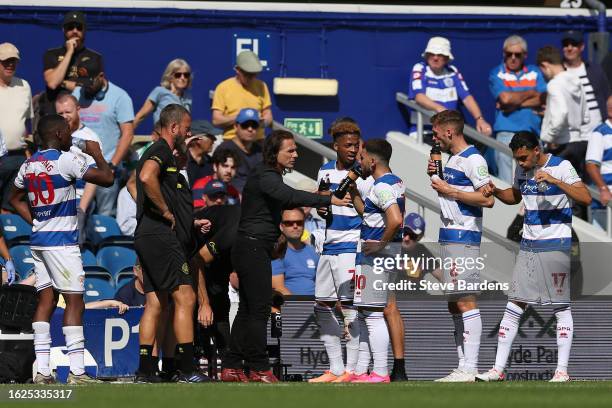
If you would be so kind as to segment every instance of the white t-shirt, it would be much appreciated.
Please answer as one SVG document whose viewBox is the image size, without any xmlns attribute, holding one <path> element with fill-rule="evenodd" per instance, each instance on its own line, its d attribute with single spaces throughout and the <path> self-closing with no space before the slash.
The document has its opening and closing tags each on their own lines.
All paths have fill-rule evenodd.
<svg viewBox="0 0 612 408">
<path fill-rule="evenodd" d="M 32 99 L 30 86 L 27 81 L 14 76 L 8 87 L 0 87 L 0 157 L 5 155 L 8 150 L 18 150 L 25 147 L 25 143 L 23 137 L 26 131 L 25 122 L 33 117 Z"/>
<path fill-rule="evenodd" d="M 578 67 L 574 68 L 566 67 L 567 71 L 577 76 L 580 80 L 586 100 L 587 110 L 590 120 L 588 123 L 584 123 L 581 127 L 581 132 L 582 138 L 586 140 L 585 136 L 592 132 L 595 128 L 601 124 L 603 120 L 599 108 L 592 84 L 590 82 L 587 75 L 585 64 L 581 63 Z"/>
</svg>

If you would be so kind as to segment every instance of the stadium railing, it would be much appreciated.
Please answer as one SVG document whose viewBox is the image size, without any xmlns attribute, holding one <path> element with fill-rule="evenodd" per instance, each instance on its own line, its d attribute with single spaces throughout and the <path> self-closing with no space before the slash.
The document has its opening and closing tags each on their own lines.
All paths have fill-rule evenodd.
<svg viewBox="0 0 612 408">
<path fill-rule="evenodd" d="M 396 92 L 396 99 L 397 102 L 415 111 L 417 116 L 417 141 L 422 144 L 423 140 L 424 118 L 430 119 L 435 113 L 420 106 L 414 100 L 410 100 L 407 95 L 401 92 Z M 489 147 L 504 154 L 509 155 L 512 159 L 512 152 L 510 148 L 492 137 L 488 137 L 480 133 L 467 124 L 464 129 L 464 134 L 477 142 Z M 605 231 L 608 237 L 612 237 L 612 201 L 606 207 L 607 219 Z M 600 199 L 599 192 L 591 186 L 587 186 L 592 197 L 596 200 Z M 513 173 L 516 165 L 513 159 Z M 590 207 L 589 212 L 590 215 Z"/>
</svg>

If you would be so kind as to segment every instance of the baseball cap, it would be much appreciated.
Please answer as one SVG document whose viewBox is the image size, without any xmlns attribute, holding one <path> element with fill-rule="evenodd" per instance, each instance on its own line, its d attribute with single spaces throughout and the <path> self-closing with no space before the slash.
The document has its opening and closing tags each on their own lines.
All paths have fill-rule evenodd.
<svg viewBox="0 0 612 408">
<path fill-rule="evenodd" d="M 203 194 L 209 196 L 211 196 L 222 193 L 227 194 L 227 187 L 225 183 L 223 181 L 219 180 L 210 180 L 205 186 L 203 190 Z"/>
<path fill-rule="evenodd" d="M 205 120 L 198 120 L 192 122 L 191 129 L 191 134 L 193 135 L 185 139 L 185 144 L 188 146 L 192 141 L 203 138 L 203 137 L 207 137 L 213 141 L 216 141 L 216 136 L 222 133 L 222 131 L 212 125 L 209 121 Z"/>
<path fill-rule="evenodd" d="M 244 108 L 238 114 L 236 119 L 236 123 L 241 124 L 246 122 L 249 121 L 259 122 L 259 114 L 257 110 L 250 108 Z"/>
<path fill-rule="evenodd" d="M 83 25 L 84 27 L 86 23 L 85 14 L 79 11 L 71 11 L 65 14 L 62 26 L 64 26 L 71 23 L 77 23 Z"/>
<path fill-rule="evenodd" d="M 419 235 L 423 234 L 425 231 L 425 222 L 424 218 L 420 215 L 416 213 L 410 213 L 405 217 L 404 224 L 404 228 L 406 228 L 413 232 L 414 234 Z"/>
<path fill-rule="evenodd" d="M 451 60 L 455 59 L 454 58 L 451 52 L 451 48 L 450 41 L 443 37 L 432 37 L 428 42 L 427 46 L 425 50 L 422 55 L 422 57 L 425 57 L 425 54 L 429 53 L 432 54 L 439 54 L 447 56 Z"/>
<path fill-rule="evenodd" d="M 7 42 L 0 44 L 0 60 L 2 61 L 7 60 L 11 58 L 15 58 L 19 60 L 20 58 L 19 50 L 12 44 Z"/>
<path fill-rule="evenodd" d="M 92 79 L 99 75 L 103 70 L 103 62 L 101 58 L 93 58 L 85 56 L 77 65 L 77 73 L 78 77 L 77 82 L 79 82 L 78 78 L 79 79 Z"/>
<path fill-rule="evenodd" d="M 236 66 L 242 70 L 248 73 L 257 73 L 261 72 L 263 68 L 260 61 L 258 57 L 254 52 L 250 51 L 243 51 L 236 57 Z"/>
<path fill-rule="evenodd" d="M 576 43 L 584 43 L 583 34 L 581 31 L 578 31 L 571 30 L 564 33 L 561 40 L 562 42 L 568 40 L 570 40 Z"/>
</svg>

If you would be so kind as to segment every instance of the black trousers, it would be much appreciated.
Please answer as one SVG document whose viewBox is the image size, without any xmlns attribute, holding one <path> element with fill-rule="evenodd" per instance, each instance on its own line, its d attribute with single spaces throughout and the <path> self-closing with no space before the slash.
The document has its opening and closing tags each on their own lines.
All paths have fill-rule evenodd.
<svg viewBox="0 0 612 408">
<path fill-rule="evenodd" d="M 269 359 L 267 353 L 267 324 L 270 314 L 272 290 L 271 271 L 271 253 L 274 243 L 266 241 L 257 240 L 242 236 L 238 237 L 232 249 L 232 262 L 239 278 L 239 293 L 240 299 L 239 308 L 231 330 L 230 345 L 223 362 L 223 367 L 238 369 L 245 366 L 257 371 L 270 370 Z"/>
</svg>

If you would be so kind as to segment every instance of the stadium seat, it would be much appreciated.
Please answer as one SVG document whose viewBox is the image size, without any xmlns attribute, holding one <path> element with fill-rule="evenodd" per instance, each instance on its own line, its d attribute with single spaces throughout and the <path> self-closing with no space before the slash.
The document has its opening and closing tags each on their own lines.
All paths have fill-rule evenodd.
<svg viewBox="0 0 612 408">
<path fill-rule="evenodd" d="M 134 278 L 134 275 L 132 267 L 128 268 L 126 268 L 122 270 L 116 275 L 115 280 L 116 281 L 115 286 L 118 289 L 130 281 Z"/>
<path fill-rule="evenodd" d="M 93 222 L 90 222 L 87 233 L 87 239 L 90 240 L 93 245 L 100 248 L 107 246 L 124 246 L 133 247 L 133 236 L 123 236 L 115 219 L 111 217 L 102 215 L 94 214 L 92 217 Z"/>
<path fill-rule="evenodd" d="M 10 248 L 9 252 L 13 260 L 16 271 L 19 275 L 23 277 L 27 277 L 30 271 L 34 265 L 34 261 L 30 249 L 28 245 L 17 245 Z"/>
<path fill-rule="evenodd" d="M 20 244 L 29 243 L 32 228 L 21 216 L 12 214 L 2 214 L 0 217 L 0 222 L 2 226 L 2 233 L 9 246 Z"/>
<path fill-rule="evenodd" d="M 101 267 L 85 267 L 85 293 L 84 298 L 85 302 L 108 299 L 113 299 L 115 291 L 110 273 Z"/>
<path fill-rule="evenodd" d="M 136 261 L 136 254 L 134 250 L 120 246 L 108 246 L 100 249 L 97 254 L 97 259 L 98 265 L 105 267 L 112 275 L 114 278 L 121 271 L 128 268 L 132 268 Z"/>
<path fill-rule="evenodd" d="M 81 250 L 81 255 L 83 266 L 97 266 L 97 260 L 95 256 L 91 250 L 87 249 L 86 249 L 82 251 Z"/>
</svg>

